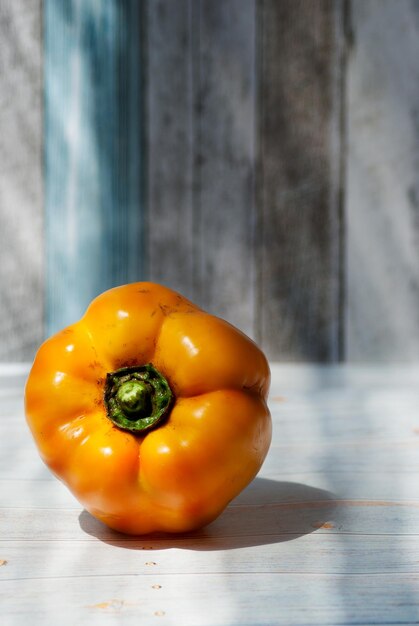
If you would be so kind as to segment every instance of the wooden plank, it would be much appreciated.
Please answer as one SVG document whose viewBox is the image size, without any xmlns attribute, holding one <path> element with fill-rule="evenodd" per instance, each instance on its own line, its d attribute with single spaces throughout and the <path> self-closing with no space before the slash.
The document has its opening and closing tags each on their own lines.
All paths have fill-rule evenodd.
<svg viewBox="0 0 419 626">
<path fill-rule="evenodd" d="M 419 157 L 418 127 L 419 73 L 417 61 L 419 54 L 419 25 L 416 2 L 401 0 L 395 3 L 390 0 L 354 0 L 351 5 L 352 48 L 348 59 L 347 118 L 348 151 L 346 196 L 347 228 L 347 318 L 346 342 L 348 359 L 355 361 L 416 361 L 419 349 L 418 315 L 419 297 L 418 211 L 419 205 L 418 161 Z"/>
<path fill-rule="evenodd" d="M 415 502 L 419 500 L 417 487 L 419 478 L 419 472 L 413 472 L 399 474 L 386 470 L 379 472 L 335 472 L 332 466 L 328 471 L 290 473 L 287 467 L 279 462 L 280 467 L 277 471 L 268 473 L 263 469 L 260 475 L 232 502 L 230 506 L 256 505 L 291 502 L 300 502 L 314 500 L 324 497 L 338 500 L 390 502 L 396 500 L 400 502 L 406 501 Z M 20 506 L 31 502 L 30 498 L 23 499 L 25 491 L 23 485 L 15 504 Z M 48 505 L 47 490 L 45 490 L 44 506 Z M 31 489 L 27 486 L 28 496 Z"/>
<path fill-rule="evenodd" d="M 272 375 L 271 386 L 271 395 L 277 395 L 283 389 L 307 395 L 314 393 L 317 401 L 319 390 L 331 392 L 338 391 L 340 395 L 345 392 L 345 388 L 352 393 L 373 393 L 374 391 L 387 392 L 404 390 L 408 393 L 412 393 L 419 383 L 419 366 L 415 364 L 404 364 L 396 362 L 392 364 L 360 363 L 353 364 L 345 363 L 338 366 L 331 364 L 325 364 L 295 363 L 291 364 L 270 362 L 270 367 Z"/>
<path fill-rule="evenodd" d="M 100 570 L 103 576 L 132 576 L 139 575 L 165 578 L 178 573 L 211 574 L 219 569 L 219 550 L 229 550 L 224 574 L 252 573 L 256 576 L 264 574 L 284 574 L 290 571 L 314 575 L 347 574 L 347 561 L 352 561 L 352 574 L 419 574 L 417 555 L 419 547 L 419 536 L 345 536 L 344 541 L 340 535 L 314 532 L 300 537 L 278 535 L 275 542 L 255 546 L 253 559 L 249 560 L 245 550 L 239 550 L 232 539 L 199 537 L 164 539 L 154 538 L 129 540 L 116 537 L 106 543 L 92 540 L 87 547 L 86 540 L 64 541 L 51 540 L 50 547 L 54 553 L 55 559 L 45 559 L 45 541 L 26 540 L 24 553 L 20 541 L 0 541 L 0 554 L 3 560 L 7 560 L 8 567 L 0 568 L 0 581 L 30 579 L 35 580 L 67 577 L 72 569 L 75 551 L 78 551 L 78 576 L 82 578 L 95 577 Z M 151 561 L 153 566 L 145 565 Z"/>
<path fill-rule="evenodd" d="M 141 31 L 140 4 L 134 0 L 98 4 L 93 0 L 69 0 L 65 3 L 45 0 L 45 144 L 47 271 L 47 332 L 51 333 L 79 318 L 92 298 L 102 291 L 115 285 L 141 279 L 143 270 L 140 157 L 140 121 L 141 117 L 140 54 Z"/>
<path fill-rule="evenodd" d="M 198 302 L 206 309 L 229 320 L 250 335 L 255 335 L 255 249 L 254 232 L 256 219 L 254 177 L 256 113 L 256 9 L 254 0 L 202 0 L 195 5 L 195 52 L 198 56 L 194 74 L 195 86 L 195 172 L 197 189 L 195 196 L 197 250 L 196 258 L 197 272 L 195 277 Z"/>
<path fill-rule="evenodd" d="M 0 7 L 0 221 L 0 247 L 1 251 L 0 276 L 1 295 L 0 302 L 0 316 L 2 321 L 0 335 L 0 361 L 19 361 L 32 359 L 43 335 L 43 293 L 44 289 L 43 260 L 43 237 L 42 132 L 42 43 L 41 39 L 42 3 L 38 0 L 29 3 L 25 0 L 3 0 Z"/>
<path fill-rule="evenodd" d="M 35 625 L 51 622 L 69 625 L 84 624 L 122 623 L 129 626 L 141 623 L 194 626 L 213 626 L 239 624 L 243 626 L 282 624 L 343 625 L 358 624 L 416 624 L 419 607 L 419 576 L 415 574 L 400 574 L 395 578 L 391 575 L 348 575 L 314 576 L 310 574 L 266 574 L 256 577 L 251 573 L 220 575 L 216 573 L 199 575 L 188 573 L 171 575 L 98 576 L 87 578 L 69 577 L 19 581 L 19 603 L 15 599 L 16 581 L 2 582 L 2 614 L 10 617 L 13 624 L 25 623 L 28 619 Z"/>
<path fill-rule="evenodd" d="M 151 281 L 166 284 L 190 298 L 194 299 L 194 260 L 195 246 L 193 220 L 194 211 L 193 200 L 193 91 L 192 70 L 193 58 L 192 47 L 191 0 L 159 0 L 146 3 L 147 60 L 146 69 L 147 101 L 147 121 L 146 128 L 147 170 L 148 270 Z"/>
<path fill-rule="evenodd" d="M 254 334 L 255 301 L 254 286 L 255 277 L 254 238 L 255 209 L 253 176 L 255 153 L 255 0 L 177 0 L 173 2 L 153 2 L 148 4 L 148 168 L 149 231 L 148 238 L 150 274 L 152 279 L 168 284 L 194 299 L 203 307 L 226 318 L 250 334 Z"/>
<path fill-rule="evenodd" d="M 329 0 L 282 0 L 263 0 L 260 4 L 260 42 L 259 85 L 260 93 L 258 202 L 260 215 L 258 299 L 259 339 L 271 359 L 290 361 L 335 361 L 342 357 L 341 332 L 341 238 L 342 220 L 340 202 L 340 153 L 341 113 L 340 90 L 343 66 L 342 47 L 343 18 L 342 3 Z"/>
<path fill-rule="evenodd" d="M 274 455 L 280 457 L 285 473 L 325 473 L 332 466 L 336 474 L 349 472 L 353 474 L 354 478 L 365 473 L 384 472 L 384 474 L 393 472 L 400 474 L 415 472 L 419 472 L 419 442 L 409 445 L 396 443 L 385 446 L 360 446 L 356 441 L 353 445 L 332 446 L 326 447 L 319 445 L 271 447 L 270 453 L 265 461 L 264 470 L 264 475 L 268 477 L 277 472 L 277 462 Z"/>
</svg>

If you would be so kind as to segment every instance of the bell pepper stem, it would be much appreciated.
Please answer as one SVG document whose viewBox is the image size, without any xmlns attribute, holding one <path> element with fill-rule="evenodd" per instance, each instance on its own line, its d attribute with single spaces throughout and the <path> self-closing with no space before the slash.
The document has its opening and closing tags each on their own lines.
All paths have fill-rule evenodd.
<svg viewBox="0 0 419 626">
<path fill-rule="evenodd" d="M 107 374 L 104 397 L 104 401 L 108 418 L 118 427 L 136 434 L 141 434 L 157 426 L 168 416 L 173 398 L 173 394 L 165 377 L 151 364 L 139 366 L 126 367 Z"/>
<path fill-rule="evenodd" d="M 133 379 L 125 382 L 118 388 L 117 397 L 119 404 L 124 413 L 130 415 L 130 414 L 135 415 L 142 413 L 146 414 L 148 408 L 150 397 L 150 386 L 143 382 L 135 379 Z"/>
</svg>

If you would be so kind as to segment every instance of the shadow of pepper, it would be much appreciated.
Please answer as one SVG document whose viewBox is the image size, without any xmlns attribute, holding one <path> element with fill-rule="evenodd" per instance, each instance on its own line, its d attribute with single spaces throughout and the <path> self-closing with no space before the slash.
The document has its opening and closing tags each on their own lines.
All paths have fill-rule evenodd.
<svg viewBox="0 0 419 626">
<path fill-rule="evenodd" d="M 220 517 L 204 528 L 190 533 L 172 534 L 155 533 L 150 535 L 134 536 L 127 535 L 111 530 L 84 510 L 79 517 L 80 526 L 83 531 L 110 545 L 136 550 L 159 550 L 173 548 L 193 550 L 226 550 L 291 541 L 321 528 L 330 528 L 336 505 L 336 496 L 330 492 L 298 483 L 277 481 L 261 478 L 256 478 L 226 509 Z"/>
</svg>

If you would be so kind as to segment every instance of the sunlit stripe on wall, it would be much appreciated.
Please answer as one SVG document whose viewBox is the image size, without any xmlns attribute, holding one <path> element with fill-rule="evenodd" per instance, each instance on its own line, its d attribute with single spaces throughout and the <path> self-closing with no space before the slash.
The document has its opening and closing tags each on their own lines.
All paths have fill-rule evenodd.
<svg viewBox="0 0 419 626">
<path fill-rule="evenodd" d="M 47 267 L 46 330 L 48 335 L 79 318 L 92 298 L 112 286 L 141 279 L 143 275 L 143 224 L 141 172 L 141 17 L 140 0 L 44 0 L 45 80 L 45 191 Z"/>
</svg>

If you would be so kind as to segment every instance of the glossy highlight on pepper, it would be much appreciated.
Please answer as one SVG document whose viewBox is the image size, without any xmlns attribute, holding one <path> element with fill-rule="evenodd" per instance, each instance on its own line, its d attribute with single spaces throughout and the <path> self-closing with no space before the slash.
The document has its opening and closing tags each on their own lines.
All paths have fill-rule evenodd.
<svg viewBox="0 0 419 626">
<path fill-rule="evenodd" d="M 25 388 L 25 406 L 27 421 L 44 462 L 68 487 L 90 513 L 112 528 L 129 534 L 144 534 L 152 532 L 185 532 L 204 526 L 216 518 L 228 504 L 257 474 L 267 453 L 271 438 L 271 419 L 266 403 L 270 379 L 267 360 L 255 343 L 227 322 L 207 313 L 176 292 L 154 283 L 134 283 L 112 289 L 96 297 L 80 320 L 44 342 L 37 353 Z"/>
</svg>

